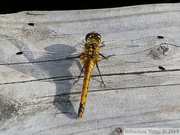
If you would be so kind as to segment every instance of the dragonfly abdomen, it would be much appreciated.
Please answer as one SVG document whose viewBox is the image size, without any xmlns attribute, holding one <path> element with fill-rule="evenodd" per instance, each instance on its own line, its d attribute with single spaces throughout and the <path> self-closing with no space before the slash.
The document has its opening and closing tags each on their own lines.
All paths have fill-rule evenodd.
<svg viewBox="0 0 180 135">
<path fill-rule="evenodd" d="M 79 107 L 78 116 L 78 117 L 82 117 L 85 107 L 86 98 L 88 90 L 88 88 L 90 80 L 90 76 L 92 71 L 95 64 L 96 63 L 92 60 L 89 60 L 85 62 L 84 67 L 85 65 L 84 69 L 85 69 L 84 73 L 84 77 L 82 91 L 81 99 Z"/>
</svg>

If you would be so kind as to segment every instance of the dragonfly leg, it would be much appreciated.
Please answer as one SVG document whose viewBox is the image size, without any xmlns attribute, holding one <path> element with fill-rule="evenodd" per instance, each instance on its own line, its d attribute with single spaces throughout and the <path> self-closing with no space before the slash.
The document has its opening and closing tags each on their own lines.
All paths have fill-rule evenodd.
<svg viewBox="0 0 180 135">
<path fill-rule="evenodd" d="M 98 63 L 96 63 L 96 66 L 98 70 L 101 80 L 101 87 L 103 83 L 104 87 L 106 87 L 106 86 L 104 82 L 99 68 Z M 104 56 L 104 55 L 100 53 L 98 54 L 103 57 L 102 58 L 100 61 L 103 59 L 107 59 L 112 56 L 115 56 L 115 54 L 107 56 Z"/>
<path fill-rule="evenodd" d="M 104 41 L 100 44 L 103 44 L 98 47 L 102 48 L 100 47 L 105 47 Z"/>
<path fill-rule="evenodd" d="M 74 56 L 70 57 L 71 56 L 65 58 L 67 59 L 71 59 L 80 58 L 81 54 L 77 56 L 72 57 Z"/>
<path fill-rule="evenodd" d="M 106 86 L 104 82 L 99 68 L 98 63 L 96 63 L 96 66 L 98 70 L 101 80 L 101 87 L 103 84 L 105 88 Z"/>
<path fill-rule="evenodd" d="M 77 80 L 74 81 L 73 85 L 78 82 L 81 76 L 84 69 L 84 65 L 83 68 L 81 70 L 80 74 L 77 79 Z"/>
<path fill-rule="evenodd" d="M 104 54 L 99 53 L 99 55 L 103 57 L 105 59 L 107 59 L 111 57 L 111 56 L 115 56 L 115 54 L 114 54 L 107 56 L 102 55 Z"/>
</svg>

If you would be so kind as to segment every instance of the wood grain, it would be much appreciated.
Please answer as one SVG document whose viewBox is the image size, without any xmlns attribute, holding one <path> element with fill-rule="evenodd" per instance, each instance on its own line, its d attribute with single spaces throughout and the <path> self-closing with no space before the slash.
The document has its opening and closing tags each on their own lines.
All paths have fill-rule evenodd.
<svg viewBox="0 0 180 135">
<path fill-rule="evenodd" d="M 54 134 L 109 134 L 116 134 L 116 128 L 136 127 L 141 128 L 163 127 L 176 128 L 180 126 L 180 80 L 179 56 L 180 48 L 179 32 L 180 16 L 179 3 L 167 4 L 146 5 L 118 8 L 87 10 L 65 11 L 30 11 L 26 11 L 14 14 L 0 15 L 0 41 L 0 121 L 0 133 L 5 135 L 8 134 Z M 92 31 L 96 31 L 102 35 L 105 47 L 100 48 L 100 52 L 106 56 L 116 54 L 107 60 L 102 60 L 98 63 L 105 83 L 107 87 L 100 87 L 100 78 L 96 67 L 93 71 L 90 83 L 85 112 L 82 119 L 77 119 L 77 112 L 82 88 L 83 76 L 80 78 L 79 82 L 72 86 L 73 81 L 80 73 L 82 66 L 78 59 L 65 59 L 69 56 L 73 56 L 81 51 L 82 47 L 77 43 L 82 43 L 85 35 Z M 35 23 L 35 27 L 27 27 L 29 22 Z M 25 51 L 23 55 L 16 55 L 16 53 Z M 157 36 L 163 36 L 163 39 L 157 39 Z M 164 67 L 163 71 L 159 66 Z M 166 50 L 165 52 L 163 46 Z"/>
</svg>

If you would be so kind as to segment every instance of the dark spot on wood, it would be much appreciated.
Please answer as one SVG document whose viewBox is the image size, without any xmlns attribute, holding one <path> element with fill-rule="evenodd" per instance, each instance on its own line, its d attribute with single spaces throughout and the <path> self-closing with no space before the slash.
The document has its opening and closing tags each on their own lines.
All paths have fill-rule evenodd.
<svg viewBox="0 0 180 135">
<path fill-rule="evenodd" d="M 115 132 L 119 134 L 122 133 L 122 129 L 119 127 L 115 129 Z"/>
<path fill-rule="evenodd" d="M 164 37 L 162 36 L 157 36 L 158 39 L 164 39 Z"/>
<path fill-rule="evenodd" d="M 34 26 L 34 23 L 28 23 L 29 26 Z"/>
<path fill-rule="evenodd" d="M 161 66 L 157 67 L 163 71 L 167 70 L 163 67 Z"/>
<path fill-rule="evenodd" d="M 16 55 L 20 55 L 24 53 L 21 51 L 19 52 L 17 52 Z"/>
</svg>

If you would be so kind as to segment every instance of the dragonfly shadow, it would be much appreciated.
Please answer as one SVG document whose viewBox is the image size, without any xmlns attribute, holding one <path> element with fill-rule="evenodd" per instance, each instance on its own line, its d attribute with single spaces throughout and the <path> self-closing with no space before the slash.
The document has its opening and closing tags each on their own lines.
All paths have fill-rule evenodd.
<svg viewBox="0 0 180 135">
<path fill-rule="evenodd" d="M 69 69 L 72 65 L 72 64 L 75 60 L 73 59 L 69 60 L 62 58 L 62 60 L 55 62 L 54 66 L 51 66 L 50 70 L 48 71 L 50 75 L 50 76 L 54 77 L 61 76 L 53 81 L 54 82 L 56 86 L 56 95 L 55 93 L 53 104 L 60 112 L 61 113 L 65 114 L 66 116 L 70 118 L 75 119 L 77 118 L 77 113 L 76 113 L 70 98 L 70 94 L 72 87 L 72 81 L 71 83 L 72 76 L 71 71 L 70 73 Z M 51 52 L 58 53 L 53 50 L 68 50 L 66 51 L 60 52 L 62 56 L 70 56 L 74 51 L 75 53 L 76 49 L 67 45 L 52 45 L 45 48 L 46 51 Z M 65 53 L 67 54 L 64 54 Z"/>
<path fill-rule="evenodd" d="M 71 84 L 72 75 L 69 69 L 72 66 L 74 59 L 67 59 L 66 56 L 70 56 L 72 53 L 76 51 L 76 49 L 75 48 L 68 45 L 62 44 L 53 44 L 46 47 L 44 49 L 46 53 L 42 53 L 38 52 L 38 53 L 31 51 L 28 46 L 24 43 L 15 39 L 11 39 L 7 41 L 11 42 L 21 53 L 20 54 L 20 55 L 16 53 L 11 59 L 11 63 L 19 63 L 17 64 L 8 64 L 8 67 L 15 69 L 19 71 L 27 74 L 36 78 L 40 81 L 45 81 L 54 83 L 56 86 L 56 93 L 54 94 L 54 98 L 53 105 L 60 111 L 60 115 L 61 113 L 72 119 L 76 119 L 77 117 L 77 113 L 76 113 L 70 98 L 70 92 L 72 88 L 72 82 Z M 24 57 L 28 62 L 23 63 L 19 57 Z M 36 53 L 36 58 L 35 56 Z M 18 64 L 21 63 L 23 64 Z"/>
</svg>

